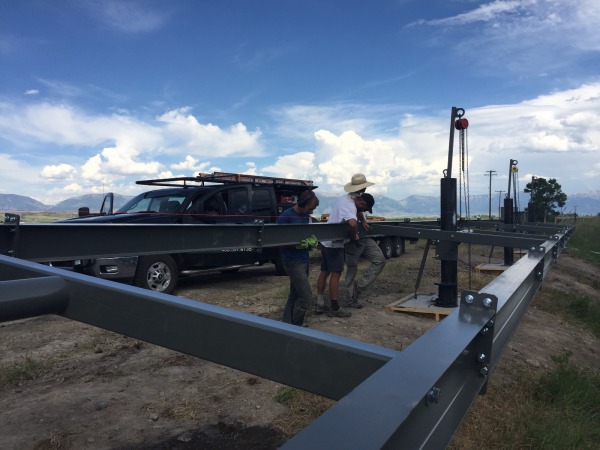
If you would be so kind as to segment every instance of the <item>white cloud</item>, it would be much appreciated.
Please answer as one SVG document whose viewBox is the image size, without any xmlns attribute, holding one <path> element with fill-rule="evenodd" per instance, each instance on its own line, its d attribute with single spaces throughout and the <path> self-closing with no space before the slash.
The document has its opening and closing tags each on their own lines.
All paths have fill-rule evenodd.
<svg viewBox="0 0 600 450">
<path fill-rule="evenodd" d="M 28 89 L 30 90 L 26 90 L 24 94 L 27 95 L 35 95 L 39 94 L 39 90 L 35 89 Z"/>
<path fill-rule="evenodd" d="M 173 164 L 170 166 L 172 169 L 181 170 L 191 173 L 198 172 L 202 172 L 206 170 L 210 165 L 210 161 L 200 163 L 202 162 L 190 155 L 187 155 L 183 161 L 179 163 Z"/>
<path fill-rule="evenodd" d="M 141 189 L 133 184 L 136 179 L 170 177 L 175 173 L 190 175 L 199 172 L 225 170 L 314 180 L 321 191 L 340 192 L 353 173 L 361 172 L 377 184 L 369 191 L 400 199 L 412 194 L 438 195 L 440 179 L 447 164 L 449 110 L 432 113 L 414 111 L 407 114 L 402 106 L 378 105 L 336 105 L 291 107 L 278 109 L 286 119 L 272 135 L 263 137 L 260 131 L 249 132 L 242 123 L 226 129 L 212 124 L 202 124 L 186 109 L 173 110 L 154 121 L 146 122 L 128 115 L 87 115 L 73 108 L 43 104 L 33 111 L 0 103 L 0 136 L 10 136 L 16 143 L 4 147 L 0 140 L 1 191 L 12 192 L 16 182 L 23 190 L 32 189 L 25 194 L 50 204 L 69 196 L 80 187 L 83 192 L 102 192 L 137 193 Z M 493 189 L 504 189 L 507 183 L 509 159 L 518 159 L 520 168 L 519 177 L 523 185 L 532 175 L 557 178 L 567 194 L 599 189 L 600 131 L 600 81 L 568 90 L 554 92 L 514 104 L 495 105 L 467 109 L 466 116 L 469 120 L 468 146 L 471 193 L 487 194 L 489 178 L 483 176 L 487 170 L 497 170 L 497 176 L 493 177 Z M 299 130 L 290 142 L 300 141 L 274 157 L 261 156 L 262 140 L 273 136 L 279 139 L 292 129 Z M 458 135 L 454 143 L 453 176 L 458 176 Z M 32 161 L 39 157 L 50 158 L 55 162 L 36 168 Z M 84 149 L 64 160 L 60 155 L 80 146 Z M 87 141 L 114 142 L 97 148 Z M 27 141 L 27 152 L 18 151 L 18 144 Z M 223 169 L 210 165 L 220 156 Z M 24 187 L 20 173 L 33 181 Z"/>
<path fill-rule="evenodd" d="M 149 3 L 130 0 L 109 0 L 101 2 L 97 2 L 93 1 L 82 2 L 81 6 L 85 7 L 93 18 L 100 21 L 109 27 L 124 33 L 146 33 L 155 31 L 164 25 L 168 16 L 155 10 Z"/>
<path fill-rule="evenodd" d="M 75 194 L 81 193 L 85 190 L 84 189 L 80 184 L 76 183 L 72 183 L 68 185 L 67 185 L 62 189 L 66 192 L 67 192 Z"/>
<path fill-rule="evenodd" d="M 245 125 L 241 123 L 234 124 L 227 129 L 223 129 L 216 125 L 210 123 L 202 125 L 189 111 L 188 107 L 167 112 L 156 119 L 164 126 L 164 131 L 173 144 L 180 149 L 192 152 L 200 156 L 218 155 L 222 157 L 246 155 L 259 156 L 263 153 L 259 140 L 262 134 L 260 130 L 248 131 Z"/>
<path fill-rule="evenodd" d="M 275 163 L 262 169 L 265 172 L 279 177 L 301 179 L 307 179 L 311 177 L 315 170 L 314 163 L 315 154 L 312 152 L 305 151 L 293 154 L 277 157 Z"/>
<path fill-rule="evenodd" d="M 77 172 L 75 168 L 71 165 L 62 163 L 57 165 L 48 165 L 43 168 L 40 173 L 40 177 L 47 179 L 59 180 L 64 179 L 72 179 Z"/>
<path fill-rule="evenodd" d="M 529 181 L 530 173 L 547 174 L 562 183 L 564 191 L 573 193 L 599 189 L 600 185 L 592 169 L 600 158 L 600 82 L 581 86 L 575 89 L 552 93 L 519 103 L 468 109 L 466 115 L 470 122 L 466 151 L 469 157 L 471 193 L 487 194 L 489 179 L 483 176 L 487 170 L 496 170 L 498 174 L 493 180 L 494 186 L 501 187 L 508 181 L 509 159 L 518 159 L 522 169 L 519 176 L 523 184 Z M 446 115 L 404 114 L 396 128 L 377 124 L 377 137 L 367 137 L 353 130 L 338 132 L 329 131 L 352 122 L 352 117 L 321 115 L 318 107 L 302 107 L 307 123 L 302 122 L 303 115 L 290 112 L 299 130 L 312 126 L 315 116 L 328 117 L 329 122 L 323 120 L 321 129 L 313 133 L 313 143 L 306 145 L 313 150 L 280 156 L 273 165 L 264 167 L 264 171 L 282 176 L 289 175 L 301 178 L 313 178 L 323 190 L 339 192 L 354 172 L 361 172 L 377 184 L 369 190 L 400 198 L 413 194 L 439 195 L 439 179 L 447 167 L 449 139 L 448 121 L 451 110 Z M 455 132 L 452 175 L 458 178 L 459 138 Z M 360 113 L 371 117 L 365 107 Z M 362 122 L 357 114 L 356 123 Z"/>
<path fill-rule="evenodd" d="M 432 45 L 444 45 L 447 51 L 458 57 L 464 66 L 480 72 L 527 77 L 535 76 L 546 77 L 559 71 L 567 77 L 577 71 L 577 67 L 585 66 L 590 57 L 597 58 L 597 53 L 600 49 L 600 34 L 597 30 L 600 22 L 600 3 L 595 0 L 571 0 L 567 6 L 562 0 L 514 0 L 506 1 L 497 0 L 478 5 L 463 13 L 439 19 L 422 19 L 411 23 L 408 27 L 423 26 L 440 27 L 460 30 L 453 37 L 452 42 L 432 40 Z"/>
<path fill-rule="evenodd" d="M 441 19 L 429 20 L 421 20 L 415 23 L 429 25 L 458 26 L 481 21 L 487 22 L 498 19 L 504 15 L 516 12 L 536 3 L 535 0 L 517 0 L 513 1 L 495 0 L 495 1 L 477 6 L 474 10 L 451 17 Z"/>
</svg>

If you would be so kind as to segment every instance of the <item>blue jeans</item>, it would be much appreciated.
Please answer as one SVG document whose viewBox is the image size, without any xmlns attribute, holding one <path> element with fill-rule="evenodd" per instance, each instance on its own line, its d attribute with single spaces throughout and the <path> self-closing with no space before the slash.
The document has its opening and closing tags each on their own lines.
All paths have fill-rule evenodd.
<svg viewBox="0 0 600 450">
<path fill-rule="evenodd" d="M 309 307 L 312 300 L 312 292 L 308 277 L 309 269 L 309 262 L 284 260 L 283 264 L 290 279 L 290 292 L 284 309 L 283 318 L 283 322 L 301 326 L 303 325 L 306 312 Z"/>
</svg>

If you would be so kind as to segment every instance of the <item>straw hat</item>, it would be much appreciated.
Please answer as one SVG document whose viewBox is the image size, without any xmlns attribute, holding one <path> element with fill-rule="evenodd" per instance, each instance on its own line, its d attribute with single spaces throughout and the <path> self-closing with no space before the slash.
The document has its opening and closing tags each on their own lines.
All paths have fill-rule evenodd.
<svg viewBox="0 0 600 450">
<path fill-rule="evenodd" d="M 357 192 L 375 184 L 371 182 L 368 182 L 364 174 L 358 173 L 353 175 L 350 183 L 348 183 L 344 186 L 344 190 L 350 193 Z"/>
</svg>

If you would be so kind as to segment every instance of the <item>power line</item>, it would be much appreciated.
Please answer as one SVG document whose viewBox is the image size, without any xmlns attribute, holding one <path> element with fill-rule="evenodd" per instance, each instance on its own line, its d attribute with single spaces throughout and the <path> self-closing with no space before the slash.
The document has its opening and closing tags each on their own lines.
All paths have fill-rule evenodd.
<svg viewBox="0 0 600 450">
<path fill-rule="evenodd" d="M 485 176 L 489 176 L 490 181 L 489 182 L 489 191 L 488 195 L 489 205 L 489 220 L 493 219 L 492 218 L 491 211 L 491 192 L 492 178 L 496 172 L 495 170 L 488 170 L 487 172 L 486 170 Z"/>
<path fill-rule="evenodd" d="M 502 215 L 501 212 L 501 194 L 506 191 L 500 190 L 496 190 L 498 191 L 494 191 L 499 193 L 498 202 L 498 215 L 499 219 L 500 219 Z"/>
</svg>

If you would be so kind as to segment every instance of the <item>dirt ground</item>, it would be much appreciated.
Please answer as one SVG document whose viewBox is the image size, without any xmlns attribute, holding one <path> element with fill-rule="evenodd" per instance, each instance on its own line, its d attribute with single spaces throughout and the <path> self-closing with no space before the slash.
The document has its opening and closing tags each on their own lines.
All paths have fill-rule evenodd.
<svg viewBox="0 0 600 450">
<path fill-rule="evenodd" d="M 95 449 L 235 449 L 275 449 L 311 420 L 303 406 L 293 409 L 281 399 L 287 388 L 280 384 L 133 339 L 55 316 L 48 316 L 0 324 L 0 366 L 4 368 L 28 366 L 35 374 L 34 378 L 8 383 L 0 389 L 0 447 L 4 449 L 86 448 Z M 431 316 L 418 316 L 391 311 L 384 306 L 413 293 L 423 246 L 406 245 L 407 253 L 389 261 L 378 283 L 368 294 L 369 303 L 347 320 L 310 315 L 306 321 L 311 328 L 395 349 L 401 350 L 437 323 Z M 276 276 L 272 265 L 242 269 L 236 274 L 204 274 L 182 279 L 177 295 L 278 320 L 281 316 L 288 286 L 288 278 Z M 503 364 L 524 363 L 540 371 L 552 365 L 552 357 L 572 351 L 572 361 L 600 369 L 599 341 L 590 334 L 531 306 L 503 356 Z M 569 256 L 565 250 L 543 284 L 570 293 L 579 292 L 598 297 L 599 293 L 580 280 L 596 277 L 595 269 Z M 439 262 L 429 258 L 419 293 L 436 293 L 434 282 L 438 280 Z M 472 251 L 472 265 L 488 261 L 488 249 L 479 248 Z M 474 290 L 486 285 L 494 276 L 473 274 Z M 492 374 L 491 383 L 503 381 L 500 369 Z M 311 281 L 316 282 L 318 265 L 316 260 L 312 266 Z M 459 271 L 465 271 L 466 257 L 462 253 Z M 332 401 L 316 398 L 326 408 Z M 466 284 L 464 275 L 459 274 L 459 283 Z"/>
</svg>

